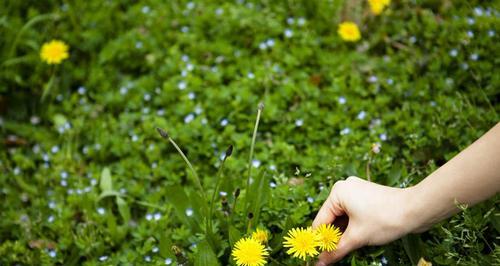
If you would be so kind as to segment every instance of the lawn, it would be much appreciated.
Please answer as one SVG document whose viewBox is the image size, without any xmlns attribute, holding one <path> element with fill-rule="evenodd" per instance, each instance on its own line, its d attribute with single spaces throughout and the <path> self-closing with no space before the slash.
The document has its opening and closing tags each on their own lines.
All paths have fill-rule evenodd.
<svg viewBox="0 0 500 266">
<path fill-rule="evenodd" d="M 5 0 L 0 10 L 0 265 L 237 265 L 231 252 L 236 242 L 259 228 L 267 232 L 268 265 L 304 265 L 303 261 L 288 255 L 282 239 L 291 228 L 309 226 L 335 182 L 354 175 L 388 186 L 405 188 L 416 184 L 500 121 L 499 1 L 437 1 L 433 0 L 393 1 L 378 11 L 366 1 L 300 0 L 165 1 L 155 0 L 22 1 Z M 421 234 L 407 236 L 384 246 L 361 248 L 342 260 L 339 265 L 416 265 L 421 257 L 435 265 L 500 265 L 500 200 L 499 195 L 464 211 Z M 49 48 L 60 48 L 64 56 L 54 60 Z M 347 21 L 355 24 L 347 33 L 338 30 Z"/>
</svg>

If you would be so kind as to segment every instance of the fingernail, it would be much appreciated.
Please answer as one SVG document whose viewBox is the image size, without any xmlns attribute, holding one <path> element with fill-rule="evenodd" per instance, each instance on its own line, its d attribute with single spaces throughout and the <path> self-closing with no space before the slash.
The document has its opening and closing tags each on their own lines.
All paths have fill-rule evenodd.
<svg viewBox="0 0 500 266">
<path fill-rule="evenodd" d="M 327 266 L 327 264 L 326 263 L 322 261 L 318 261 L 316 264 L 316 266 Z"/>
</svg>

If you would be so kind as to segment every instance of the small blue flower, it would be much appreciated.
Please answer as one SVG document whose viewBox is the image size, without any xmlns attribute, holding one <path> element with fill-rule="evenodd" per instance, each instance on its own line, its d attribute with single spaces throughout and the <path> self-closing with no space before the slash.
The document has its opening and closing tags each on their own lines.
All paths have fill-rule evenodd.
<svg viewBox="0 0 500 266">
<path fill-rule="evenodd" d="M 78 93 L 81 95 L 84 95 L 86 91 L 86 88 L 82 86 L 81 85 L 78 89 Z"/>
<path fill-rule="evenodd" d="M 229 124 L 227 123 L 229 123 L 227 119 L 223 119 L 222 121 L 221 119 L 220 125 L 224 127 L 227 125 Z"/>
<path fill-rule="evenodd" d="M 342 135 L 346 135 L 350 133 L 351 132 L 350 128 L 346 128 L 348 127 L 345 128 L 340 131 L 341 136 Z"/>
<path fill-rule="evenodd" d="M 458 55 L 458 51 L 456 49 L 452 49 L 451 51 L 450 49 L 449 55 L 452 57 L 456 57 Z"/>
<path fill-rule="evenodd" d="M 340 96 L 338 99 L 338 103 L 342 105 L 346 103 L 347 101 L 345 97 L 344 96 Z"/>
<path fill-rule="evenodd" d="M 193 121 L 195 117 L 194 116 L 193 114 L 189 114 L 184 118 L 184 122 L 187 124 Z"/>
<path fill-rule="evenodd" d="M 103 215 L 104 215 L 106 211 L 105 210 L 104 208 L 100 207 L 97 209 L 98 214 Z"/>
<path fill-rule="evenodd" d="M 366 116 L 366 112 L 364 111 L 362 111 L 358 113 L 357 118 L 359 120 L 363 120 Z"/>
<path fill-rule="evenodd" d="M 51 249 L 48 253 L 49 256 L 53 258 L 55 258 L 57 255 L 56 251 L 52 250 Z"/>
<path fill-rule="evenodd" d="M 177 85 L 179 90 L 183 90 L 186 89 L 187 85 L 188 84 L 184 81 L 180 81 Z"/>
</svg>

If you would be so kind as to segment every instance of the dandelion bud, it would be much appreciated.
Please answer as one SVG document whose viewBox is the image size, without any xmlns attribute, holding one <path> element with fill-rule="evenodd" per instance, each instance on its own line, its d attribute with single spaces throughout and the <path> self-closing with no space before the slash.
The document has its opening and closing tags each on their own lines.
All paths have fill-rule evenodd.
<svg viewBox="0 0 500 266">
<path fill-rule="evenodd" d="M 258 109 L 261 110 L 263 110 L 264 106 L 264 105 L 261 101 L 258 105 Z"/>
<path fill-rule="evenodd" d="M 254 216 L 255 215 L 251 212 L 249 212 L 247 216 L 250 221 Z"/>
<path fill-rule="evenodd" d="M 171 248 L 171 249 L 175 256 L 178 256 L 182 254 L 182 251 L 178 246 L 174 245 Z"/>
<path fill-rule="evenodd" d="M 237 188 L 234 193 L 234 195 L 235 199 L 239 197 L 240 193 L 240 188 Z"/>
<path fill-rule="evenodd" d="M 178 265 L 187 265 L 187 259 L 180 248 L 174 245 L 173 245 L 171 249 L 176 257 Z"/>
<path fill-rule="evenodd" d="M 169 138 L 169 137 L 168 133 L 164 130 L 158 127 L 156 128 L 158 132 L 161 136 L 161 137 L 165 138 Z"/>
<path fill-rule="evenodd" d="M 221 201 L 222 206 L 222 210 L 225 216 L 228 216 L 229 215 L 231 211 L 229 206 L 229 202 L 228 202 L 226 197 L 222 197 L 222 203 Z"/>
<path fill-rule="evenodd" d="M 225 159 L 231 156 L 233 151 L 233 145 L 230 145 L 227 149 L 225 153 L 225 158 L 223 159 Z"/>
</svg>

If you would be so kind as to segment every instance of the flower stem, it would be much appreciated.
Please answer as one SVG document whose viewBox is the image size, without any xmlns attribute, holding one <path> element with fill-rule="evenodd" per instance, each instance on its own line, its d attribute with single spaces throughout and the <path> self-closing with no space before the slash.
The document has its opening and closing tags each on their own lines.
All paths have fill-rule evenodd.
<svg viewBox="0 0 500 266">
<path fill-rule="evenodd" d="M 255 143 L 261 114 L 264 106 L 261 102 L 258 106 L 258 111 L 253 133 L 251 145 L 249 159 L 248 166 L 248 170 L 246 188 L 245 203 L 244 208 L 247 208 L 248 200 L 248 194 L 250 185 L 251 173 L 253 156 Z"/>
<path fill-rule="evenodd" d="M 196 185 L 205 199 L 206 199 L 206 195 L 201 183 L 199 176 L 190 162 L 183 152 L 172 138 L 169 136 L 167 132 L 162 129 L 157 127 L 157 130 L 162 137 L 168 139 L 168 140 L 175 148 L 184 160 L 188 166 L 192 173 L 193 178 Z"/>
<path fill-rule="evenodd" d="M 215 203 L 215 199 L 218 192 L 221 184 L 222 182 L 222 174 L 224 167 L 225 162 L 226 160 L 232 153 L 233 146 L 231 144 L 228 149 L 227 149 L 224 157 L 222 161 L 216 176 L 216 185 L 213 192 L 210 204 L 209 215 L 208 220 L 210 221 L 209 225 L 211 229 L 212 227 L 212 220 L 213 211 Z"/>
</svg>

